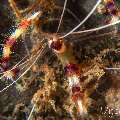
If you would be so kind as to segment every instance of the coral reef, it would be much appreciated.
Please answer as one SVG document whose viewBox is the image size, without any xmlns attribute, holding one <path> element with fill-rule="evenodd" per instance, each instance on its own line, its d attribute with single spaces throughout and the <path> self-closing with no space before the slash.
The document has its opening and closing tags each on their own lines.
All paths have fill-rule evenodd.
<svg viewBox="0 0 120 120">
<path fill-rule="evenodd" d="M 119 21 L 119 9 L 120 1 L 104 0 L 83 0 L 69 0 L 67 1 L 59 0 L 3 0 L 0 3 L 0 56 L 0 120 L 120 120 L 120 92 L 119 94 L 120 86 L 120 68 L 119 33 L 120 25 L 115 23 Z M 82 25 L 81 23 L 86 17 L 92 9 L 94 10 L 88 19 Z M 79 24 L 80 26 L 70 33 L 70 31 Z M 105 25 L 105 28 L 99 28 Z M 100 3 L 97 6 L 96 3 Z"/>
</svg>

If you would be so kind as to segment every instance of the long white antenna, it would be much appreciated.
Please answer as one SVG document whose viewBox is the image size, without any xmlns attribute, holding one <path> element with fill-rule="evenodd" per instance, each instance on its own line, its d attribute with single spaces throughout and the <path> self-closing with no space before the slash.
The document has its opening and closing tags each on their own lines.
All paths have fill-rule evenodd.
<svg viewBox="0 0 120 120">
<path fill-rule="evenodd" d="M 35 108 L 35 104 L 34 104 L 32 109 L 27 120 L 31 120 L 30 119 Z"/>
<path fill-rule="evenodd" d="M 120 68 L 104 68 L 107 70 L 120 70 Z"/>
<path fill-rule="evenodd" d="M 65 0 L 63 9 L 60 20 L 57 30 L 56 34 L 59 30 L 60 28 L 60 27 L 64 14 L 67 3 L 67 0 Z"/>
<path fill-rule="evenodd" d="M 25 75 L 36 62 L 40 56 L 43 51 L 44 50 L 39 50 L 39 54 L 38 55 L 32 64 L 28 67 L 26 71 L 22 73 L 23 74 L 16 79 L 18 80 L 16 80 L 9 85 L 4 88 L 0 91 L 0 93 L 6 90 L 17 82 L 21 77 Z"/>
<path fill-rule="evenodd" d="M 69 32 L 63 36 L 60 37 L 60 39 L 64 38 L 71 34 L 72 33 L 77 29 L 88 20 L 88 19 L 93 13 L 96 9 L 99 4 L 100 4 L 101 0 L 98 0 L 98 1 L 90 12 L 85 18 L 82 22 L 81 22 L 73 29 Z"/>
<path fill-rule="evenodd" d="M 96 31 L 107 28 L 109 27 L 120 23 L 120 20 L 117 21 L 112 23 L 99 27 L 87 30 L 80 31 L 76 32 L 71 33 L 73 34 L 79 34 L 88 32 L 92 32 Z"/>
</svg>

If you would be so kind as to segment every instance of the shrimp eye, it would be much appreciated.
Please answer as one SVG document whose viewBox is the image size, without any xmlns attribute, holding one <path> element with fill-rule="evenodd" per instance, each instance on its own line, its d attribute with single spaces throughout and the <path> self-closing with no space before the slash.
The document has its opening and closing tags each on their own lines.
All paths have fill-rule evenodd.
<svg viewBox="0 0 120 120">
<path fill-rule="evenodd" d="M 52 41 L 51 45 L 51 49 L 52 48 L 58 51 L 62 48 L 62 42 L 59 40 L 55 41 Z"/>
</svg>

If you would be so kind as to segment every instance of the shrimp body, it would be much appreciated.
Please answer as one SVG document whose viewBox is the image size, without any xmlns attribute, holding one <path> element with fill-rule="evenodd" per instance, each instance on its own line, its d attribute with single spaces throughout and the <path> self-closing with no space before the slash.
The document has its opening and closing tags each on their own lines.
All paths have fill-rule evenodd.
<svg viewBox="0 0 120 120">
<path fill-rule="evenodd" d="M 72 101 L 77 105 L 79 113 L 81 113 L 82 116 L 84 112 L 84 108 L 82 102 L 84 95 L 84 94 L 80 87 L 80 69 L 78 64 L 77 64 L 74 56 L 71 49 L 71 46 L 65 44 L 63 40 L 59 40 L 56 38 L 49 42 L 50 47 L 51 47 L 61 61 L 63 65 L 65 73 L 66 76 L 69 83 L 70 92 Z"/>
</svg>

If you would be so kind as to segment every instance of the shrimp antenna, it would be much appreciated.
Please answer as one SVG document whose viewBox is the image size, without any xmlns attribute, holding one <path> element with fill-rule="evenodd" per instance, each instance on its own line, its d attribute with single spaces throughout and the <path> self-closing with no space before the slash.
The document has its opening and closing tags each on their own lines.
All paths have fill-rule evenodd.
<svg viewBox="0 0 120 120">
<path fill-rule="evenodd" d="M 23 76 L 27 73 L 36 62 L 41 55 L 41 53 L 42 53 L 44 49 L 40 50 L 42 49 L 40 49 L 38 54 L 36 58 L 33 62 L 27 69 L 26 71 L 21 74 L 21 76 L 20 76 L 13 82 L 9 85 L 2 89 L 0 92 L 1 93 L 6 90 L 13 85 Z"/>
<path fill-rule="evenodd" d="M 86 30 L 75 32 L 71 33 L 74 34 L 79 34 L 88 32 L 92 32 L 104 29 L 112 26 L 120 23 L 120 20 L 117 21 L 112 23 L 99 27 L 94 28 L 92 29 Z"/>
<path fill-rule="evenodd" d="M 31 111 L 27 120 L 31 120 L 30 119 L 35 108 L 35 104 L 34 104 Z"/>
<path fill-rule="evenodd" d="M 104 68 L 107 70 L 120 70 L 120 68 Z"/>
<path fill-rule="evenodd" d="M 66 7 L 67 3 L 67 0 L 65 0 L 63 9 L 59 23 L 56 34 L 58 31 L 59 31 L 61 23 L 62 23 L 62 21 Z"/>
<path fill-rule="evenodd" d="M 99 1 L 95 4 L 93 8 L 87 16 L 85 17 L 83 21 L 82 21 L 74 28 L 69 32 L 63 36 L 60 37 L 60 39 L 64 38 L 71 34 L 82 25 L 83 25 L 94 12 L 99 4 L 100 4 L 101 0 L 97 0 Z"/>
</svg>

